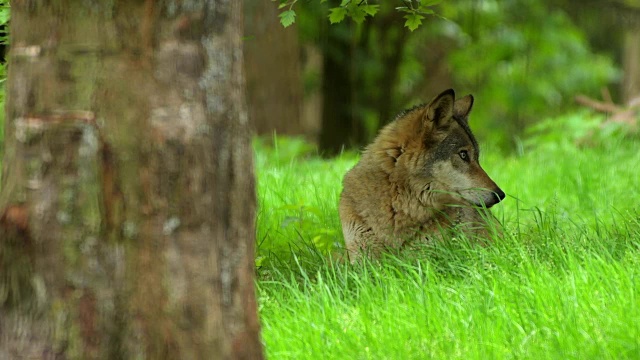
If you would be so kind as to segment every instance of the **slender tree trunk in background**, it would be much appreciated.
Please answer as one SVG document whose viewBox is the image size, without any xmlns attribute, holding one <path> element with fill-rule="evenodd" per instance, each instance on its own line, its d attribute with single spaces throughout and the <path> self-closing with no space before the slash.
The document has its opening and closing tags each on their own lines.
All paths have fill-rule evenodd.
<svg viewBox="0 0 640 360">
<path fill-rule="evenodd" d="M 354 105 L 353 101 L 354 89 L 354 78 L 350 64 L 353 56 L 353 48 L 350 36 L 350 25 L 345 23 L 331 25 L 323 54 L 323 77 L 322 92 L 323 96 L 322 125 L 319 141 L 319 148 L 323 155 L 330 156 L 338 154 L 344 147 L 356 146 L 362 142 L 364 133 L 363 123 L 354 116 Z"/>
<path fill-rule="evenodd" d="M 376 107 L 379 121 L 379 129 L 394 119 L 395 114 L 401 110 L 397 108 L 398 104 L 396 93 L 396 87 L 398 80 L 400 66 L 403 56 L 405 46 L 409 38 L 410 33 L 408 29 L 398 26 L 403 20 L 401 12 L 391 9 L 391 10 L 372 20 L 372 22 L 379 33 L 380 41 L 382 45 L 382 61 L 384 70 L 378 82 L 379 95 L 374 100 L 371 105 Z M 365 48 L 368 44 L 363 44 Z"/>
<path fill-rule="evenodd" d="M 306 79 L 304 89 L 301 117 L 301 121 L 305 136 L 310 139 L 317 144 L 322 126 L 322 109 L 323 103 L 321 87 L 323 76 L 323 55 L 320 47 L 315 44 L 308 43 L 303 47 L 304 61 L 301 61 L 302 73 Z"/>
<path fill-rule="evenodd" d="M 301 117 L 303 96 L 300 65 L 300 52 L 297 25 L 295 24 L 286 29 L 280 24 L 278 16 L 278 3 L 265 0 L 244 0 L 246 9 L 245 14 L 245 32 L 246 38 L 244 42 L 247 83 L 247 97 L 250 121 L 257 133 L 270 135 L 275 131 L 279 134 L 300 135 L 304 133 Z"/>
<path fill-rule="evenodd" d="M 407 34 L 405 29 L 396 29 L 399 33 L 393 44 L 393 51 L 384 60 L 385 68 L 388 71 L 385 71 L 381 80 L 381 87 L 380 85 L 381 95 L 378 103 L 377 101 L 379 118 L 381 127 L 393 120 L 395 115 L 394 106 L 398 102 L 393 101 L 396 97 L 395 95 L 400 63 L 402 59 L 402 55 L 407 39 Z"/>
<path fill-rule="evenodd" d="M 410 35 L 409 31 L 397 25 L 402 23 L 402 13 L 397 11 L 391 4 L 383 4 L 383 11 L 362 25 L 358 31 L 359 35 L 355 37 L 352 33 L 354 25 L 349 23 L 333 25 L 328 30 L 328 38 L 323 50 L 324 59 L 322 92 L 324 104 L 322 115 L 322 126 L 319 143 L 321 152 L 325 155 L 334 155 L 340 152 L 343 147 L 358 147 L 366 145 L 370 140 L 365 124 L 367 111 L 378 117 L 377 126 L 381 127 L 392 120 L 395 113 L 401 110 L 396 92 L 400 66 L 405 46 Z M 383 70 L 376 73 L 371 70 L 372 59 L 381 65 Z"/>
<path fill-rule="evenodd" d="M 258 359 L 262 357 L 253 281 L 254 218 L 255 204 L 253 165 L 243 91 L 241 2 L 220 0 L 168 2 L 145 1 L 13 0 L 12 5 L 12 44 L 6 106 L 6 143 L 0 199 L 0 358 L 73 359 Z"/>
<path fill-rule="evenodd" d="M 640 28 L 634 27 L 625 30 L 623 52 L 623 65 L 624 75 L 622 85 L 622 92 L 623 100 L 626 104 L 631 100 L 640 96 Z"/>
</svg>

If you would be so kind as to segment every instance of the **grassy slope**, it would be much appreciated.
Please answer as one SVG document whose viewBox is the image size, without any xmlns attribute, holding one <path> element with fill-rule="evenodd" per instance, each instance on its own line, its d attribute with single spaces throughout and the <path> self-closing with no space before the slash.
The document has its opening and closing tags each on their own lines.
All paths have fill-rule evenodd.
<svg viewBox="0 0 640 360">
<path fill-rule="evenodd" d="M 638 247 L 640 236 L 639 153 L 635 142 L 613 142 L 605 146 L 578 149 L 569 145 L 539 148 L 520 157 L 501 158 L 487 148 L 483 153 L 483 166 L 510 197 L 493 211 L 505 224 L 511 236 L 485 249 L 459 243 L 426 248 L 417 256 L 388 257 L 381 263 L 358 266 L 334 265 L 308 246 L 311 241 L 322 250 L 341 242 L 337 205 L 342 174 L 357 160 L 354 156 L 346 156 L 330 162 L 314 159 L 306 161 L 286 160 L 288 149 L 258 153 L 257 160 L 259 202 L 258 235 L 260 240 L 259 301 L 267 354 L 273 359 L 400 359 L 445 358 L 640 358 L 640 254 Z M 293 258 L 289 248 L 296 250 Z"/>
</svg>

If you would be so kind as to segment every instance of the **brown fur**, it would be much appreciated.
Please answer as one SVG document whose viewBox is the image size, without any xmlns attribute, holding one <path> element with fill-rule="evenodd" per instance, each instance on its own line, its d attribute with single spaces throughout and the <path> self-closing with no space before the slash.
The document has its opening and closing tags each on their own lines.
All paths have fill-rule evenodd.
<svg viewBox="0 0 640 360">
<path fill-rule="evenodd" d="M 453 90 L 447 90 L 435 98 L 427 105 L 417 107 L 402 114 L 394 121 L 382 129 L 376 139 L 365 149 L 358 164 L 345 175 L 339 209 L 345 241 L 351 261 L 357 260 L 364 252 L 375 258 L 384 248 L 398 248 L 413 240 L 440 237 L 443 229 L 460 228 L 469 235 L 483 237 L 487 235 L 485 216 L 473 205 L 484 205 L 488 208 L 504 198 L 504 194 L 480 166 L 478 159 L 478 146 L 466 123 L 474 99 L 469 95 L 456 101 Z"/>
</svg>

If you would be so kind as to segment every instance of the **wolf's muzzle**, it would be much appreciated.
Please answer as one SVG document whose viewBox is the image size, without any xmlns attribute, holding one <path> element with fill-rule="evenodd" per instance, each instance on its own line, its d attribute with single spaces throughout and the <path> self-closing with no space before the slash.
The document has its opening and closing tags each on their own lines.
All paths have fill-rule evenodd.
<svg viewBox="0 0 640 360">
<path fill-rule="evenodd" d="M 493 198 L 492 200 L 487 203 L 486 202 L 486 207 L 489 208 L 503 200 L 506 196 L 506 195 L 499 187 L 492 192 Z"/>
</svg>

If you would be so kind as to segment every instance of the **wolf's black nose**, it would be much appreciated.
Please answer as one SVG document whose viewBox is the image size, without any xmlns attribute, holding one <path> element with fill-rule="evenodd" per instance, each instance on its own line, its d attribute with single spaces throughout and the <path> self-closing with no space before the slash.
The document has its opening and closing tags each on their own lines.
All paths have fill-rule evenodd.
<svg viewBox="0 0 640 360">
<path fill-rule="evenodd" d="M 500 188 L 496 187 L 493 191 L 490 192 L 491 196 L 485 197 L 484 202 L 484 204 L 480 203 L 475 205 L 481 206 L 485 205 L 488 209 L 489 208 L 497 204 L 502 200 L 504 199 L 506 195 L 505 194 Z M 489 195 L 489 192 L 485 192 L 485 196 Z"/>
</svg>

